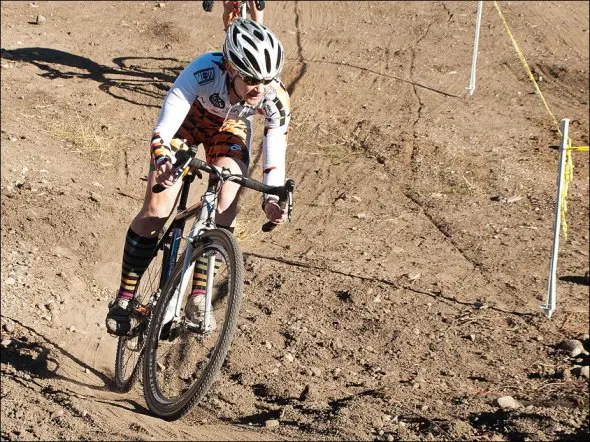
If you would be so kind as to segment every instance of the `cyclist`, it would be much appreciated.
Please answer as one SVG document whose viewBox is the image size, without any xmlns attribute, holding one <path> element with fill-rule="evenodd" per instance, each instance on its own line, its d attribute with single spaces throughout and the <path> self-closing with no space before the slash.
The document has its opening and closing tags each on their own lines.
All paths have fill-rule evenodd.
<svg viewBox="0 0 590 442">
<path fill-rule="evenodd" d="M 261 24 L 263 24 L 263 10 L 266 2 L 259 0 L 247 0 L 247 5 L 251 18 Z M 237 15 L 234 10 L 235 5 L 240 3 L 238 1 L 234 1 L 224 0 L 223 2 L 224 10 L 222 18 L 224 26 L 224 30 L 227 30 L 231 24 L 233 20 Z M 206 11 L 211 12 L 213 7 L 213 0 L 204 0 L 202 4 L 203 8 Z"/>
<path fill-rule="evenodd" d="M 284 65 L 283 46 L 275 35 L 266 27 L 250 19 L 236 18 L 226 32 L 223 52 L 206 53 L 193 60 L 178 77 L 165 97 L 151 140 L 151 164 L 143 206 L 131 223 L 126 235 L 122 264 L 121 284 L 115 300 L 110 303 L 106 320 L 107 332 L 122 336 L 130 330 L 129 301 L 133 299 L 139 280 L 156 252 L 158 234 L 173 210 L 182 181 L 172 182 L 174 149 L 202 143 L 205 148 L 207 161 L 217 166 L 227 168 L 233 173 L 247 175 L 253 131 L 253 116 L 257 113 L 264 115 L 263 156 L 263 182 L 268 185 L 278 186 L 284 184 L 287 135 L 290 118 L 290 102 L 288 93 L 278 77 Z M 216 220 L 216 227 L 234 231 L 239 185 L 228 181 L 219 193 Z M 187 316 L 203 316 L 205 271 L 195 266 L 191 295 L 185 309 Z M 286 218 L 286 211 L 280 207 L 277 197 L 263 194 L 262 207 L 270 223 L 281 224 Z M 168 189 L 160 193 L 153 193 L 152 188 L 158 182 Z"/>
</svg>

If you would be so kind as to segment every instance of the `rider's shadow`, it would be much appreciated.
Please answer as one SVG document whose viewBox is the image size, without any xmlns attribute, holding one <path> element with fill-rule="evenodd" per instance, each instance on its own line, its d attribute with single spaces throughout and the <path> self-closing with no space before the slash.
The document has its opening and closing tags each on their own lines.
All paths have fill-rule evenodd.
<svg viewBox="0 0 590 442">
<path fill-rule="evenodd" d="M 120 57 L 113 59 L 115 66 L 111 67 L 97 63 L 88 58 L 51 48 L 30 47 L 11 50 L 1 49 L 2 58 L 9 60 L 31 63 L 43 71 L 41 77 L 49 79 L 64 79 L 79 78 L 92 80 L 99 83 L 99 89 L 116 98 L 133 104 L 150 107 L 159 107 L 162 98 L 183 68 L 185 63 L 175 58 L 163 57 Z"/>
</svg>

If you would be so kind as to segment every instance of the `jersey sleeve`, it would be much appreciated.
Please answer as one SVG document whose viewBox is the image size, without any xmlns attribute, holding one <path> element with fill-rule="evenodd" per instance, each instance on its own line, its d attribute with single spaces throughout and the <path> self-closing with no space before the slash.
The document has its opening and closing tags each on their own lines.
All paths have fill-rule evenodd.
<svg viewBox="0 0 590 442">
<path fill-rule="evenodd" d="M 285 180 L 285 166 L 287 142 L 287 137 L 291 113 L 289 96 L 282 83 L 274 87 L 275 93 L 269 94 L 262 107 L 265 118 L 265 124 L 263 140 L 263 182 L 268 185 L 275 186 L 280 186 L 284 184 Z"/>
<path fill-rule="evenodd" d="M 161 157 L 162 146 L 168 145 L 182 124 L 192 105 L 198 94 L 198 84 L 195 77 L 194 72 L 198 72 L 202 60 L 198 57 L 181 72 L 168 92 L 163 102 L 157 122 L 152 134 L 151 150 L 157 160 L 160 155 Z"/>
</svg>

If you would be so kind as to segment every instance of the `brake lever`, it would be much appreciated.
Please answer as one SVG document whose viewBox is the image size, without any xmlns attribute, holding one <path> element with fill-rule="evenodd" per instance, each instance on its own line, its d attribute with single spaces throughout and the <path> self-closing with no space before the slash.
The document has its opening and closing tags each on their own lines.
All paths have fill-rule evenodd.
<svg viewBox="0 0 590 442">
<path fill-rule="evenodd" d="M 192 148 L 190 151 L 183 150 L 179 150 L 175 155 L 176 159 L 175 165 L 181 162 L 181 166 L 175 167 L 172 177 L 175 184 L 179 177 L 189 172 L 186 170 L 196 153 Z M 159 183 L 156 183 L 152 188 L 152 192 L 157 193 L 164 191 L 166 187 Z M 196 176 L 200 179 L 202 178 L 202 174 L 199 170 L 195 170 L 194 172 Z"/>
<path fill-rule="evenodd" d="M 285 184 L 284 188 L 286 199 L 286 201 L 279 201 L 280 207 L 284 209 L 286 205 L 287 211 L 287 218 L 290 223 L 292 221 L 293 205 L 293 193 L 295 184 L 293 180 L 289 179 Z M 272 231 L 279 225 L 269 221 L 262 225 L 262 231 L 266 233 Z"/>
</svg>

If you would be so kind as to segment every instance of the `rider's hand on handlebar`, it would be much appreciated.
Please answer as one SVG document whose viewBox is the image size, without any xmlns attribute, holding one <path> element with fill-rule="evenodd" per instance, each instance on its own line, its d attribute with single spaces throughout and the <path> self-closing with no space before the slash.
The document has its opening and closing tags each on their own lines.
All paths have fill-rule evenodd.
<svg viewBox="0 0 590 442">
<path fill-rule="evenodd" d="M 174 184 L 173 175 L 174 168 L 170 160 L 167 157 L 164 161 L 160 161 L 160 163 L 157 167 L 156 171 L 157 173 L 156 182 L 162 185 L 167 188 L 172 186 Z"/>
<path fill-rule="evenodd" d="M 284 222 L 287 218 L 287 212 L 286 208 L 281 208 L 277 199 L 272 198 L 268 198 L 264 204 L 264 210 L 267 217 L 269 221 L 275 224 L 280 224 Z"/>
</svg>

